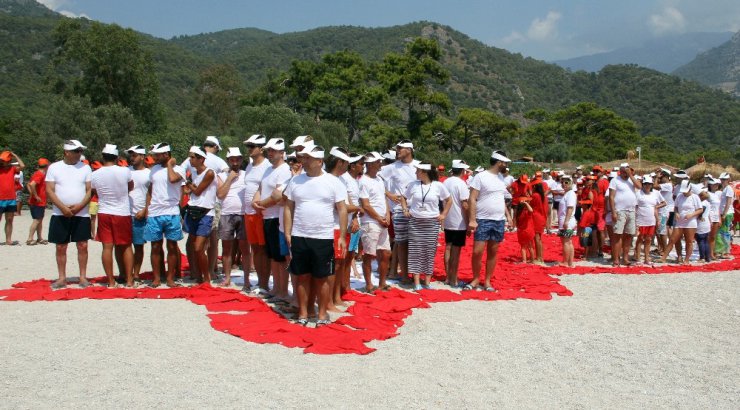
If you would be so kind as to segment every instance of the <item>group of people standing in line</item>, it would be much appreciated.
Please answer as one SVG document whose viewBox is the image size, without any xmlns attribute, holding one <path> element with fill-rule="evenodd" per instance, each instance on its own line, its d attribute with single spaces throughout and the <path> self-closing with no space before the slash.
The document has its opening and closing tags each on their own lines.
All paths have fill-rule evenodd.
<svg viewBox="0 0 740 410">
<path fill-rule="evenodd" d="M 729 257 L 734 196 L 729 174 L 703 178 L 703 184 L 691 184 L 684 173 L 661 169 L 650 175 L 637 176 L 626 163 L 610 173 L 597 165 L 586 175 L 580 167 L 573 174 L 545 169 L 516 179 L 509 175 L 510 160 L 503 151 L 492 151 L 487 170 L 479 167 L 473 172 L 463 160 L 454 160 L 448 175 L 442 166 L 414 159 L 414 143 L 405 139 L 385 153 L 356 154 L 337 146 L 326 151 L 309 136 L 299 136 L 292 142 L 256 134 L 244 141 L 245 154 L 237 147 L 229 147 L 223 160 L 218 138 L 209 135 L 201 146 L 191 146 L 187 159 L 178 165 L 167 143 L 130 147 L 123 152 L 109 143 L 102 149 L 102 161 L 91 164 L 82 156 L 86 148 L 79 140 L 65 140 L 62 160 L 52 163 L 42 158 L 28 188 L 35 203 L 29 203 L 34 220 L 28 245 L 42 243 L 42 222 L 47 199 L 53 206 L 47 240 L 55 244 L 58 276 L 53 288 L 67 287 L 66 261 L 68 243 L 76 243 L 81 287 L 87 287 L 87 242 L 93 237 L 103 245 L 102 264 L 110 286 L 136 286 L 147 242 L 151 243 L 152 286 L 180 286 L 176 279 L 181 274 L 179 242 L 187 232 L 186 250 L 191 280 L 210 285 L 215 278 L 220 239 L 223 270 L 222 286 L 230 286 L 232 266 L 239 260 L 245 273 L 244 291 L 274 301 L 304 326 L 312 316 L 319 326 L 329 323 L 328 311 L 341 311 L 343 293 L 350 289 L 350 269 L 360 254 L 367 292 L 389 289 L 389 279 L 407 281 L 416 291 L 430 287 L 440 232 L 444 231 L 446 285 L 495 292 L 493 280 L 498 249 L 507 229 L 516 230 L 524 261 L 544 265 L 542 235 L 549 233 L 555 217 L 563 250 L 563 266 L 573 266 L 575 235 L 590 256 L 602 256 L 608 236 L 614 266 L 632 264 L 629 252 L 636 234 L 635 260 L 650 263 L 651 245 L 656 237 L 661 262 L 675 246 L 681 262 L 688 264 L 695 238 L 705 259 Z M 10 200 L 10 181 L 25 165 L 14 153 L 0 153 L 0 206 L 5 217 L 16 204 L 15 190 Z M 486 256 L 483 279 L 476 275 L 469 284 L 457 280 L 461 250 L 473 235 L 472 270 L 480 273 Z M 373 285 L 372 264 L 377 262 L 378 286 Z M 253 267 L 258 279 L 253 289 L 248 274 Z M 120 276 L 114 276 L 114 259 Z"/>
</svg>

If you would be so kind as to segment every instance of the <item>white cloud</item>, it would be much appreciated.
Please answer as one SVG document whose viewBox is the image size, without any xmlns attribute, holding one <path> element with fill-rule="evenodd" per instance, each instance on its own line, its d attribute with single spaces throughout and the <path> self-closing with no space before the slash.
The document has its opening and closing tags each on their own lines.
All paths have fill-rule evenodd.
<svg viewBox="0 0 740 410">
<path fill-rule="evenodd" d="M 563 16 L 560 12 L 550 10 L 544 19 L 536 18 L 533 20 L 527 32 L 528 38 L 535 41 L 541 41 L 551 39 L 557 37 L 557 22 Z"/>
<path fill-rule="evenodd" d="M 59 10 L 58 12 L 63 15 L 70 18 L 83 18 L 90 19 L 90 17 L 84 13 L 76 14 L 67 10 Z"/>
<path fill-rule="evenodd" d="M 517 31 L 512 31 L 512 33 L 505 37 L 501 40 L 502 43 L 507 45 L 510 44 L 522 42 L 526 41 L 526 37 L 519 32 Z"/>
<path fill-rule="evenodd" d="M 51 10 L 56 11 L 66 4 L 67 4 L 67 0 L 36 0 Z"/>
<path fill-rule="evenodd" d="M 684 31 L 686 26 L 686 21 L 683 14 L 678 9 L 669 6 L 663 9 L 660 13 L 651 15 L 648 21 L 648 25 L 655 34 L 660 35 L 670 33 L 679 33 Z"/>
</svg>

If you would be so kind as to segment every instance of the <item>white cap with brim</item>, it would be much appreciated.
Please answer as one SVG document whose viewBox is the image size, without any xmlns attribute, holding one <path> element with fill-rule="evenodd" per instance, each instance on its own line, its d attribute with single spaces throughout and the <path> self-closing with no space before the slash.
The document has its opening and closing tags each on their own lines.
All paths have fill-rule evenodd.
<svg viewBox="0 0 740 410">
<path fill-rule="evenodd" d="M 166 153 L 171 151 L 171 147 L 166 143 L 157 143 L 159 144 L 154 144 L 151 149 L 150 152 L 156 154 L 162 153 Z"/>
<path fill-rule="evenodd" d="M 686 174 L 686 172 L 682 170 L 680 170 L 674 174 L 674 177 L 681 179 L 689 178 L 688 174 Z"/>
<path fill-rule="evenodd" d="M 609 177 L 614 178 L 618 176 L 616 175 L 618 175 L 616 171 L 611 171 L 609 175 Z"/>
<path fill-rule="evenodd" d="M 396 158 L 396 151 L 394 150 L 389 150 L 383 154 L 382 157 L 385 159 L 391 160 L 395 160 Z"/>
<path fill-rule="evenodd" d="M 302 135 L 304 136 L 300 136 L 296 137 L 290 145 L 291 148 L 295 148 L 300 146 L 303 147 L 307 147 L 310 145 L 315 145 L 310 135 Z"/>
<path fill-rule="evenodd" d="M 219 141 L 217 137 L 215 136 L 207 136 L 205 140 L 204 144 L 209 143 L 214 145 L 220 150 L 222 149 Z"/>
<path fill-rule="evenodd" d="M 365 160 L 365 163 L 370 163 L 378 161 L 381 161 L 385 158 L 377 152 L 373 151 L 368 153 L 364 156 Z"/>
<path fill-rule="evenodd" d="M 708 174 L 710 173 L 706 174 L 702 177 L 705 178 L 709 178 L 709 179 L 713 178 L 712 174 Z"/>
<path fill-rule="evenodd" d="M 335 146 L 330 149 L 330 155 L 345 161 L 348 162 L 352 162 L 350 156 L 339 150 L 339 148 Z"/>
<path fill-rule="evenodd" d="M 459 160 L 457 159 L 452 161 L 452 168 L 455 169 L 468 169 L 471 167 L 470 166 L 466 164 L 463 160 Z"/>
<path fill-rule="evenodd" d="M 507 157 L 497 151 L 493 151 L 491 158 L 504 162 L 511 162 L 511 160 Z"/>
<path fill-rule="evenodd" d="M 414 149 L 414 146 L 412 142 L 407 140 L 403 140 L 396 144 L 396 147 L 405 148 Z"/>
<path fill-rule="evenodd" d="M 680 187 L 679 192 L 681 193 L 685 193 L 690 191 L 691 189 L 691 185 L 690 181 L 686 180 L 684 181 L 682 181 Z"/>
<path fill-rule="evenodd" d="M 725 179 L 730 179 L 730 174 L 727 172 L 723 172 L 719 177 L 720 180 Z"/>
<path fill-rule="evenodd" d="M 314 145 L 306 147 L 301 151 L 297 153 L 300 155 L 307 155 L 314 158 L 319 159 L 323 159 L 325 155 L 325 151 L 323 150 L 314 150 L 318 147 Z"/>
<path fill-rule="evenodd" d="M 227 152 L 226 154 L 226 158 L 237 157 L 241 157 L 243 156 L 238 147 L 229 147 Z"/>
<path fill-rule="evenodd" d="M 196 146 L 191 146 L 189 152 L 197 155 L 203 158 L 207 157 L 206 156 L 206 154 L 200 147 Z"/>
<path fill-rule="evenodd" d="M 698 195 L 701 191 L 704 188 L 702 184 L 691 184 L 691 192 Z"/>
<path fill-rule="evenodd" d="M 642 178 L 642 183 L 645 184 L 653 184 L 653 178 L 651 176 L 647 175 Z"/>
<path fill-rule="evenodd" d="M 426 171 L 430 171 L 432 168 L 431 164 L 427 163 L 420 162 L 413 165 L 418 169 Z"/>
<path fill-rule="evenodd" d="M 146 153 L 145 147 L 141 145 L 136 145 L 138 146 L 133 146 L 127 149 L 126 152 L 129 153 L 134 153 L 142 155 L 145 155 Z"/>
<path fill-rule="evenodd" d="M 669 169 L 661 168 L 661 172 L 669 176 L 673 175 L 672 174 L 670 170 Z"/>
<path fill-rule="evenodd" d="M 708 185 L 721 184 L 721 180 L 720 180 L 716 178 L 712 178 L 707 181 Z"/>
<path fill-rule="evenodd" d="M 245 144 L 262 145 L 266 144 L 266 137 L 263 135 L 259 134 L 255 134 L 251 136 L 246 140 L 242 142 Z"/>
<path fill-rule="evenodd" d="M 548 168 L 545 168 L 541 171 L 544 173 L 549 173 L 552 171 Z"/>
<path fill-rule="evenodd" d="M 485 169 L 483 167 L 479 166 L 474 170 L 477 173 L 483 172 Z"/>
<path fill-rule="evenodd" d="M 297 153 L 295 151 L 288 154 L 287 153 L 286 159 L 297 158 Z"/>
<path fill-rule="evenodd" d="M 80 141 L 72 139 L 64 142 L 63 149 L 66 151 L 73 151 L 79 149 L 86 149 L 87 147 L 83 145 Z"/>
<path fill-rule="evenodd" d="M 106 144 L 102 151 L 103 154 L 113 155 L 118 156 L 119 152 L 116 145 L 112 144 Z"/>
<path fill-rule="evenodd" d="M 626 163 L 621 163 L 619 167 L 622 168 L 629 168 L 629 163 L 624 162 Z"/>
<path fill-rule="evenodd" d="M 271 138 L 264 147 L 266 149 L 273 149 L 279 151 L 284 151 L 285 149 L 285 143 L 283 139 L 281 138 Z"/>
</svg>

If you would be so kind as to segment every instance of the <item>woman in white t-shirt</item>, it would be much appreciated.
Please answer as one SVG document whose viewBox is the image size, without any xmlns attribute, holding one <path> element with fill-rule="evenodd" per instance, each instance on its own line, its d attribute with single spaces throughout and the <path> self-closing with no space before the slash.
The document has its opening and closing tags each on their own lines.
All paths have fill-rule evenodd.
<svg viewBox="0 0 740 410">
<path fill-rule="evenodd" d="M 664 263 L 670 250 L 675 244 L 684 239 L 686 252 L 682 262 L 689 265 L 689 258 L 693 251 L 693 244 L 696 232 L 698 216 L 704 212 L 698 195 L 692 192 L 692 186 L 689 180 L 682 180 L 679 190 L 679 193 L 674 202 L 675 215 L 674 219 L 675 225 L 668 245 L 664 250 L 660 262 Z M 679 253 L 677 262 L 681 263 L 682 258 Z"/>
<path fill-rule="evenodd" d="M 635 245 L 635 259 L 639 264 L 640 260 L 640 252 L 643 251 L 644 255 L 644 263 L 649 265 L 651 263 L 650 258 L 650 249 L 653 238 L 656 232 L 656 226 L 659 220 L 659 210 L 666 205 L 659 191 L 653 191 L 653 181 L 652 177 L 645 175 L 642 181 L 642 188 L 636 193 L 637 199 L 636 222 L 638 233 L 637 241 Z"/>
<path fill-rule="evenodd" d="M 407 185 L 404 194 L 401 199 L 402 209 L 405 216 L 409 218 L 408 272 L 413 274 L 415 290 L 429 287 L 430 280 L 433 273 L 434 261 L 441 224 L 447 215 L 452 204 L 452 200 L 446 187 L 438 181 L 436 167 L 429 163 L 415 163 L 417 180 Z M 444 208 L 440 214 L 439 201 L 444 201 Z M 420 282 L 421 274 L 425 275 L 423 288 Z"/>
<path fill-rule="evenodd" d="M 697 228 L 695 236 L 698 248 L 699 248 L 699 261 L 709 262 L 712 260 L 709 245 L 709 239 L 708 237 L 711 231 L 711 223 L 710 219 L 711 209 L 711 205 L 709 201 L 710 194 L 704 187 L 699 195 L 703 211 L 701 215 L 698 217 Z"/>
<path fill-rule="evenodd" d="M 573 267 L 574 251 L 574 246 L 571 238 L 576 232 L 576 221 L 574 217 L 574 213 L 577 201 L 576 193 L 572 189 L 572 178 L 568 175 L 561 176 L 561 182 L 564 192 L 564 194 L 558 205 L 558 235 L 561 239 L 563 251 L 563 262 L 558 266 L 567 267 Z"/>
<path fill-rule="evenodd" d="M 708 201 L 710 205 L 709 215 L 710 229 L 708 240 L 710 248 L 710 257 L 713 261 L 715 258 L 714 249 L 716 241 L 716 237 L 720 227 L 721 218 L 720 217 L 720 207 L 722 191 L 721 189 L 721 181 L 717 179 L 711 178 L 708 181 Z"/>
</svg>

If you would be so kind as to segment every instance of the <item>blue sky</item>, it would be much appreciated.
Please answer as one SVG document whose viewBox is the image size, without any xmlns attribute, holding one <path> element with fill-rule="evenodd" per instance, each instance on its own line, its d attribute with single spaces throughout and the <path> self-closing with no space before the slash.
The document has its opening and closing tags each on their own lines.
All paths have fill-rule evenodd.
<svg viewBox="0 0 740 410">
<path fill-rule="evenodd" d="M 627 46 L 635 46 L 651 38 L 687 32 L 702 31 L 712 32 L 740 30 L 740 0 L 655 0 L 589 1 L 583 0 L 561 1 L 528 0 L 510 1 L 458 0 L 376 0 L 372 1 L 330 0 L 275 0 L 271 1 L 229 0 L 39 0 L 51 9 L 70 16 L 81 16 L 108 23 L 114 23 L 163 38 L 184 34 L 194 34 L 246 27 L 254 27 L 280 33 L 299 31 L 330 25 L 354 25 L 370 27 L 389 26 L 424 20 L 445 24 L 487 44 L 543 60 L 552 60 L 580 56 Z"/>
</svg>

